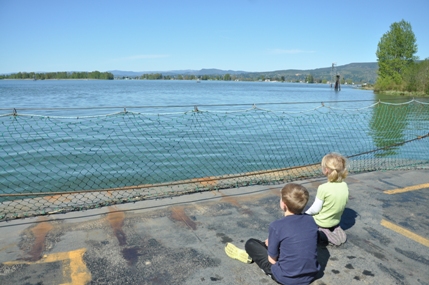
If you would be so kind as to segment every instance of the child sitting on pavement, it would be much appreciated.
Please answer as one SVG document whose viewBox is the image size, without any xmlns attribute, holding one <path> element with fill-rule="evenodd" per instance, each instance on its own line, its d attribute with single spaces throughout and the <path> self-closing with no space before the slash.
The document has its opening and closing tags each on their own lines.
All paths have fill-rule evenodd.
<svg viewBox="0 0 429 285">
<path fill-rule="evenodd" d="M 269 231 L 268 238 L 265 242 L 252 238 L 247 241 L 245 245 L 245 250 L 239 249 L 229 242 L 225 248 L 226 254 L 230 257 L 249 264 L 253 261 L 268 275 L 274 280 L 281 284 L 308 284 L 313 281 L 320 268 L 317 259 L 317 238 L 318 228 L 314 220 L 311 216 L 302 213 L 309 199 L 309 194 L 306 188 L 297 184 L 291 183 L 284 186 L 281 192 L 280 207 L 284 212 L 284 217 L 271 223 L 269 227 Z"/>
<path fill-rule="evenodd" d="M 347 202 L 349 193 L 347 183 L 343 181 L 347 177 L 346 159 L 338 153 L 331 153 L 324 156 L 321 163 L 323 174 L 328 177 L 328 182 L 321 185 L 318 188 L 315 200 L 313 204 L 306 212 L 306 214 L 312 215 L 316 223 L 319 227 L 319 244 L 323 245 L 332 244 L 338 246 L 346 242 L 346 234 L 340 226 L 340 221 Z"/>
</svg>

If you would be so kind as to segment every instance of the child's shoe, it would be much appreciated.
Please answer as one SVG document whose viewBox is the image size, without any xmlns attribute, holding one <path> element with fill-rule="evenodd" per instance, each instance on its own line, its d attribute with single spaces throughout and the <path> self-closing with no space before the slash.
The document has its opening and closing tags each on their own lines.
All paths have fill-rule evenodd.
<svg viewBox="0 0 429 285">
<path fill-rule="evenodd" d="M 232 244 L 231 243 L 227 243 L 225 250 L 226 254 L 231 258 L 236 259 L 244 263 L 252 263 L 252 259 L 249 256 L 246 251 L 238 248 Z"/>
</svg>

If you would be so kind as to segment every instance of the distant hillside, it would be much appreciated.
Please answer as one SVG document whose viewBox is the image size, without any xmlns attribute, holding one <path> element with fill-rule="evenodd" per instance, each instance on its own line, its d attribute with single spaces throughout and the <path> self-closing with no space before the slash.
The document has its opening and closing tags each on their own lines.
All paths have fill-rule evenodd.
<svg viewBox="0 0 429 285">
<path fill-rule="evenodd" d="M 249 72 L 243 71 L 224 70 L 214 69 L 202 69 L 198 71 L 189 71 L 188 73 L 182 74 L 184 75 L 186 74 L 199 76 L 204 75 L 226 75 L 224 74 L 236 75 L 245 74 Z"/>
<path fill-rule="evenodd" d="M 331 80 L 331 67 L 327 67 L 318 69 L 304 70 L 293 69 L 285 70 L 281 70 L 266 72 L 253 72 L 213 69 L 189 70 L 157 71 L 143 71 L 139 72 L 114 70 L 108 71 L 116 77 L 138 77 L 144 74 L 153 74 L 157 73 L 166 76 L 188 75 L 201 76 L 205 75 L 214 76 L 221 76 L 228 74 L 238 79 L 249 80 L 257 80 L 258 78 L 273 79 L 278 79 L 283 77 L 287 81 L 295 81 L 304 80 L 308 75 L 312 75 L 314 79 L 327 80 Z M 340 77 L 357 83 L 365 82 L 368 83 L 375 83 L 377 76 L 378 63 L 374 62 L 367 63 L 352 63 L 336 67 L 336 72 L 342 76 Z"/>
<path fill-rule="evenodd" d="M 111 70 L 110 73 L 114 74 L 115 77 L 139 77 L 143 75 L 144 74 L 154 74 L 158 73 L 163 75 L 166 76 L 173 76 L 181 74 L 190 74 L 194 72 L 198 72 L 200 71 L 190 70 L 185 70 L 165 71 L 141 71 L 139 72 L 131 71 Z"/>
<path fill-rule="evenodd" d="M 377 77 L 378 63 L 374 62 L 369 63 L 352 63 L 336 67 L 336 72 L 340 74 L 341 78 L 348 79 L 356 83 L 364 82 L 371 83 L 375 83 Z M 286 81 L 291 81 L 304 80 L 308 75 L 312 75 L 316 79 L 327 80 L 331 80 L 331 73 L 332 67 L 328 67 L 324 68 L 321 68 L 309 70 L 299 70 L 295 69 L 285 70 L 281 70 L 269 72 L 264 72 L 248 73 L 244 76 L 248 77 L 263 76 L 266 78 L 279 78 L 284 77 Z"/>
<path fill-rule="evenodd" d="M 124 76 L 133 77 L 140 76 L 144 74 L 152 74 L 159 73 L 165 76 L 186 75 L 193 75 L 197 76 L 208 75 L 223 75 L 228 74 L 233 75 L 244 74 L 248 72 L 242 71 L 225 70 L 215 69 L 202 69 L 200 70 L 184 70 L 162 71 L 143 71 L 139 72 L 129 71 L 124 71 L 116 70 L 108 71 L 113 74 L 115 75 L 113 76 L 120 76 L 120 77 Z"/>
</svg>

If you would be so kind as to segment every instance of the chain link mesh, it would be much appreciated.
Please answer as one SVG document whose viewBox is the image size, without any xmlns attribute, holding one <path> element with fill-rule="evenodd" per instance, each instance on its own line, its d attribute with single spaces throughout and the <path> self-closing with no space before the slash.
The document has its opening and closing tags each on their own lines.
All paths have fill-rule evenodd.
<svg viewBox="0 0 429 285">
<path fill-rule="evenodd" d="M 255 107 L 248 110 L 225 112 L 195 110 L 180 113 L 150 114 L 124 111 L 115 114 L 80 117 L 67 117 L 21 114 L 16 112 L 0 115 L 0 143 L 1 149 L 0 174 L 0 220 L 4 220 L 94 208 L 115 204 L 196 192 L 260 184 L 276 184 L 321 176 L 320 165 L 321 157 L 330 152 L 339 152 L 349 158 L 349 172 L 354 173 L 380 170 L 428 168 L 429 164 L 429 104 L 413 100 L 403 104 L 377 103 L 361 109 L 343 109 L 322 105 L 312 110 L 297 112 L 276 112 Z"/>
</svg>

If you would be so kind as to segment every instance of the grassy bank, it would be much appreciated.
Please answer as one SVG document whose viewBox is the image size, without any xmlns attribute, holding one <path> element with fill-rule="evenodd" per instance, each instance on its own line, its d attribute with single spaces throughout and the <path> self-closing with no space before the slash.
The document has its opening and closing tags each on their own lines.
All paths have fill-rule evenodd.
<svg viewBox="0 0 429 285">
<path fill-rule="evenodd" d="M 374 93 L 381 95 L 397 96 L 416 97 L 429 97 L 429 95 L 424 93 L 424 92 L 419 91 L 413 92 L 404 91 L 392 90 L 388 90 L 384 91 L 378 91 Z"/>
</svg>

